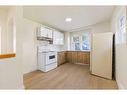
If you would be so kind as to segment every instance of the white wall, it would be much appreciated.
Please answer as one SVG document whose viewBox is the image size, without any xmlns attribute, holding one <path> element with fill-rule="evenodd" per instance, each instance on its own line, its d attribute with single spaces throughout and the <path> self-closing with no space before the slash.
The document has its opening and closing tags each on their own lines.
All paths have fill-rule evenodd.
<svg viewBox="0 0 127 95">
<path fill-rule="evenodd" d="M 1 33 L 0 42 L 1 50 L 0 48 L 1 52 L 0 51 L 1 54 L 10 53 L 14 53 L 14 50 L 16 46 L 14 46 L 15 42 L 14 44 L 14 38 L 16 38 L 14 34 L 15 30 L 14 32 L 14 21 L 13 17 L 12 17 L 10 12 L 9 9 L 1 8 L 0 9 L 0 15 L 1 13 L 0 18 L 0 33 L 1 31 L 0 35 Z"/>
<path fill-rule="evenodd" d="M 23 18 L 23 32 L 22 30 L 23 34 L 23 73 L 27 73 L 33 71 L 37 69 L 37 65 L 36 56 L 37 58 L 36 54 L 37 56 L 36 40 L 36 34 L 35 36 L 36 32 L 36 27 L 40 26 L 40 24 L 27 19 Z"/>
<path fill-rule="evenodd" d="M 44 45 L 44 42 L 38 42 L 36 39 L 36 28 L 40 26 L 43 26 L 39 23 L 25 18 L 23 20 L 23 32 L 22 30 L 23 36 L 23 71 L 24 75 L 26 73 L 28 73 L 32 71 L 37 70 L 37 46 L 40 45 Z M 51 45 L 46 45 L 48 46 L 46 47 L 51 49 L 57 51 L 63 50 L 63 46 Z M 47 42 L 45 43 L 47 44 Z"/>
<path fill-rule="evenodd" d="M 92 31 L 93 33 L 97 33 L 102 32 L 100 33 L 105 32 L 111 32 L 110 23 L 110 21 L 104 21 L 106 22 L 102 22 L 92 25 L 91 28 L 92 26 Z"/>
<path fill-rule="evenodd" d="M 7 36 L 6 34 L 7 38 L 7 43 L 4 44 L 7 44 L 7 53 L 15 53 L 16 51 L 16 27 L 14 18 L 11 12 L 12 11 L 8 11 L 7 24 Z"/>
<path fill-rule="evenodd" d="M 22 7 L 14 7 L 9 10 L 10 12 L 10 16 L 11 16 L 15 19 L 16 33 L 16 42 L 17 40 L 16 47 L 16 56 L 15 58 L 1 59 L 0 60 L 0 77 L 1 75 L 0 80 L 0 89 L 23 89 L 24 85 L 23 87 L 23 78 L 22 67 L 23 69 L 22 64 Z"/>
<path fill-rule="evenodd" d="M 70 50 L 71 48 L 70 42 L 71 44 L 70 38 L 71 40 L 70 36 L 70 32 L 65 32 L 65 40 L 64 38 L 65 45 L 64 46 L 64 50 Z"/>
<path fill-rule="evenodd" d="M 22 71 L 19 71 L 21 67 L 18 66 L 20 65 L 16 62 L 16 58 L 11 58 L 7 59 L 0 59 L 0 89 L 22 89 L 23 88 L 22 79 L 23 77 L 20 76 L 20 72 Z"/>
<path fill-rule="evenodd" d="M 127 69 L 127 44 L 118 43 L 120 44 L 116 44 L 116 80 L 119 88 L 122 89 L 127 89 L 127 73 L 126 75 Z M 117 6 L 114 12 L 111 20 L 112 22 L 111 21 L 111 26 L 112 32 L 116 33 L 117 31 L 118 33 L 118 18 L 122 15 L 126 15 L 126 7 L 119 6 L 118 8 Z"/>
<path fill-rule="evenodd" d="M 7 21 L 8 11 L 4 9 L 0 9 L 0 15 L 1 13 L 0 18 L 0 24 L 1 32 L 0 30 L 1 34 L 1 40 L 0 38 L 1 42 L 1 52 L 2 54 L 7 53 Z"/>
</svg>

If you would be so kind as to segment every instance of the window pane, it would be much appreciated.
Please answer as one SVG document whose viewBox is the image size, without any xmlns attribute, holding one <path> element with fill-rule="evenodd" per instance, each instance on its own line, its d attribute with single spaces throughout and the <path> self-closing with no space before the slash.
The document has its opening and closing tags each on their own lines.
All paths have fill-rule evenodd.
<svg viewBox="0 0 127 95">
<path fill-rule="evenodd" d="M 87 36 L 89 35 L 83 35 L 82 37 L 82 41 L 83 41 L 87 40 Z"/>
<path fill-rule="evenodd" d="M 125 24 L 126 26 L 125 22 L 126 18 L 125 20 L 125 16 L 121 16 L 119 19 L 119 30 L 117 34 L 116 33 L 117 39 L 117 43 L 126 43 L 126 28 Z"/>
<path fill-rule="evenodd" d="M 80 50 L 80 43 L 75 43 L 75 50 Z"/>
<path fill-rule="evenodd" d="M 89 42 L 87 41 L 88 42 L 83 42 L 82 45 L 82 49 L 85 50 L 89 50 L 90 48 Z"/>
<path fill-rule="evenodd" d="M 71 49 L 74 50 L 79 50 L 77 51 L 84 50 L 90 50 L 90 39 L 91 35 L 90 37 L 91 34 L 87 32 L 83 32 L 80 34 L 76 34 L 78 35 L 74 34 L 72 35 L 71 42 L 72 40 L 71 45 Z"/>
<path fill-rule="evenodd" d="M 73 42 L 79 42 L 79 37 L 73 37 Z"/>
<path fill-rule="evenodd" d="M 82 50 L 89 50 L 90 48 L 90 43 L 89 36 L 90 38 L 89 34 L 84 34 L 82 37 Z"/>
</svg>

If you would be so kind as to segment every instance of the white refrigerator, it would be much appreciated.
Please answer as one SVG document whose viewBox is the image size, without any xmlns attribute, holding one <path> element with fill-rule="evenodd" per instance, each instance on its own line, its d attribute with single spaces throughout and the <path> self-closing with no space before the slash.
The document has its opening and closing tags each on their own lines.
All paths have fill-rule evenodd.
<svg viewBox="0 0 127 95">
<path fill-rule="evenodd" d="M 95 75 L 109 79 L 112 79 L 112 53 L 113 37 L 113 33 L 109 32 L 107 33 L 96 33 L 92 34 L 92 39 L 91 48 L 91 52 L 90 67 L 91 73 Z"/>
</svg>

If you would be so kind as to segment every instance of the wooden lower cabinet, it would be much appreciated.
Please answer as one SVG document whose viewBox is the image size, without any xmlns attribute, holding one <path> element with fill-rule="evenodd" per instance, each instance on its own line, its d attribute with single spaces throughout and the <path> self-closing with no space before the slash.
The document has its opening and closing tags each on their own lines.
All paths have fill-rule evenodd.
<svg viewBox="0 0 127 95">
<path fill-rule="evenodd" d="M 58 52 L 57 58 L 58 66 L 67 62 L 72 63 L 79 63 L 86 64 L 90 64 L 90 52 L 78 51 L 69 51 L 65 52 L 67 51 L 61 51 L 63 52 Z"/>
<path fill-rule="evenodd" d="M 67 63 L 68 62 L 72 62 L 72 52 L 67 51 L 66 56 Z"/>
<path fill-rule="evenodd" d="M 71 55 L 72 53 L 71 58 L 71 62 L 73 63 L 77 62 L 77 58 L 78 60 L 77 56 L 77 52 L 72 52 Z"/>
<path fill-rule="evenodd" d="M 66 52 L 64 51 L 62 52 L 58 52 L 57 57 L 58 66 L 65 63 L 66 61 Z"/>
<path fill-rule="evenodd" d="M 90 52 L 74 51 L 67 51 L 67 62 L 76 63 L 90 64 Z"/>
<path fill-rule="evenodd" d="M 90 51 L 87 55 L 87 62 L 85 63 L 90 64 Z"/>
<path fill-rule="evenodd" d="M 77 63 L 84 63 L 86 58 L 86 55 L 84 53 L 80 52 L 78 52 L 77 55 Z"/>
</svg>

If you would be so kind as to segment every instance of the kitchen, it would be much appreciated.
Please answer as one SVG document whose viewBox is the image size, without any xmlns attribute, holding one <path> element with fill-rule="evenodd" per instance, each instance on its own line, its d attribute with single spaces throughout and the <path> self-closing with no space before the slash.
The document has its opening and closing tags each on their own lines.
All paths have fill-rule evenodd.
<svg viewBox="0 0 127 95">
<path fill-rule="evenodd" d="M 88 86 L 82 86 L 80 82 L 79 84 L 81 85 L 75 84 L 79 86 L 72 85 L 65 81 L 60 84 L 57 84 L 60 79 L 57 80 L 62 73 L 65 77 L 69 76 L 65 74 L 61 70 L 69 71 L 68 70 L 67 68 L 72 68 L 69 70 L 75 70 L 74 68 L 76 68 L 79 66 L 79 70 L 80 70 L 80 66 L 85 68 L 88 70 L 86 71 L 89 75 L 90 69 L 90 62 L 91 44 L 92 32 L 99 33 L 103 31 L 104 33 L 106 32 L 110 32 L 110 20 L 99 22 L 95 24 L 84 27 L 73 29 L 74 27 L 70 25 L 73 23 L 74 19 L 64 16 L 62 18 L 63 18 L 62 23 L 63 25 L 59 24 L 58 24 L 61 29 L 62 29 L 64 24 L 67 24 L 65 28 L 72 28 L 69 32 L 64 31 L 53 27 L 49 25 L 39 23 L 41 19 L 37 19 L 40 18 L 47 18 L 50 23 L 51 21 L 52 25 L 61 21 L 61 18 L 58 20 L 55 19 L 59 16 L 55 15 L 59 13 L 60 10 L 66 11 L 62 14 L 67 16 L 66 12 L 67 10 L 67 14 L 73 10 L 79 10 L 83 8 L 81 7 L 52 7 L 24 7 L 24 24 L 23 22 L 24 30 L 24 41 L 23 46 L 25 51 L 23 52 L 23 56 L 31 56 L 29 60 L 27 57 L 23 57 L 24 70 L 23 70 L 25 75 L 24 80 L 25 78 L 24 82 L 26 85 L 26 89 L 55 89 L 65 89 L 72 89 L 77 87 L 77 89 L 84 88 L 90 88 L 92 89 L 93 84 L 91 84 L 87 87 Z M 108 86 L 100 87 L 100 90 L 102 88 L 113 88 L 117 88 L 115 81 L 107 80 L 102 78 L 102 81 L 100 78 L 100 82 L 105 80 L 106 81 Z M 47 76 L 47 80 L 44 80 L 47 82 L 49 82 L 47 86 L 44 82 L 44 81 L 38 80 L 39 78 L 33 76 L 38 76 L 38 74 L 41 75 L 41 73 L 37 71 L 35 70 L 39 70 L 46 73 L 42 73 L 42 75 L 45 74 L 44 76 Z M 110 79 L 111 79 L 112 73 L 111 71 L 108 77 Z M 51 11 L 54 10 L 54 15 L 52 18 Z M 32 76 L 36 79 L 34 80 L 33 80 L 28 76 Z M 111 69 L 112 68 L 111 64 L 109 67 L 111 67 L 104 72 L 108 72 L 107 70 Z M 94 6 L 93 9 L 91 7 L 91 12 L 93 12 L 94 11 L 92 10 L 96 8 Z M 62 72 L 57 75 L 55 75 L 53 73 Z M 52 77 L 54 81 L 50 83 L 48 80 L 52 80 Z M 40 81 L 34 85 L 34 81 L 38 81 L 36 80 Z M 33 10 L 37 12 L 36 14 L 37 15 L 33 14 Z M 66 86 L 59 86 L 63 83 Z M 52 22 L 53 18 L 54 16 L 54 21 L 57 20 L 55 21 L 57 22 Z M 79 79 L 75 79 L 76 75 L 73 78 L 76 80 L 81 80 Z M 44 13 L 40 14 L 39 14 L 42 10 L 43 12 Z M 57 76 L 55 80 L 53 76 Z M 71 19 L 67 22 L 66 19 Z M 109 60 L 110 65 L 112 60 Z M 48 79 L 48 74 L 51 76 Z M 82 77 L 82 75 L 78 74 L 77 75 Z M 97 10 L 100 7 L 96 7 Z M 111 9 L 109 13 L 112 13 Z M 107 7 L 107 11 L 108 9 L 110 7 Z M 75 11 L 74 14 L 70 14 L 72 15 L 76 14 L 75 13 Z M 72 65 L 67 65 L 70 63 Z M 73 79 L 69 78 L 71 79 L 73 83 Z M 53 84 L 58 86 L 53 86 Z M 83 77 L 82 79 L 86 80 Z M 75 67 L 75 63 L 76 65 L 77 67 Z M 66 68 L 61 68 L 64 67 L 65 66 Z M 84 71 L 81 70 L 83 73 L 85 70 Z M 76 71 L 72 72 L 76 73 Z M 54 75 L 49 74 L 51 73 L 53 74 Z M 98 78 L 97 76 L 97 80 L 99 80 Z M 99 87 L 94 87 L 98 88 L 99 90 Z M 59 70 L 60 67 L 61 69 Z M 77 72 L 78 73 L 78 69 Z"/>
<path fill-rule="evenodd" d="M 2 70 L 0 74 L 3 76 L 0 82 L 2 84 L 0 88 L 5 88 L 38 89 L 113 89 L 126 88 L 126 76 L 124 76 L 124 72 L 126 65 L 123 63 L 126 63 L 126 58 L 119 56 L 125 54 L 122 50 L 127 50 L 119 45 L 126 43 L 126 26 L 126 7 L 124 6 L 22 6 L 20 7 L 4 7 L 0 8 L 1 16 L 0 18 L 1 22 L 4 17 L 2 29 L 6 27 L 3 27 L 7 18 L 7 39 L 8 38 L 6 43 L 6 34 L 0 33 L 0 39 L 2 39 L 0 42 L 1 53 L 0 58 L 2 63 L 9 63 L 7 64 L 2 64 L 0 71 Z M 9 34 L 10 29 L 13 33 L 13 38 L 11 33 Z M 124 65 L 124 67 L 120 65 L 121 61 Z M 4 67 L 8 67 L 6 71 L 2 68 L 6 68 Z M 6 79 L 10 78 L 9 83 Z M 14 62 L 13 66 L 9 64 Z M 5 59 L 7 55 L 8 60 Z M 99 12 L 96 15 L 95 12 Z M 13 59 L 9 60 L 9 57 Z M 4 8 L 6 12 L 3 11 Z M 8 85 L 4 85 L 8 83 Z M 7 45 L 4 44 L 7 43 Z"/>
</svg>

